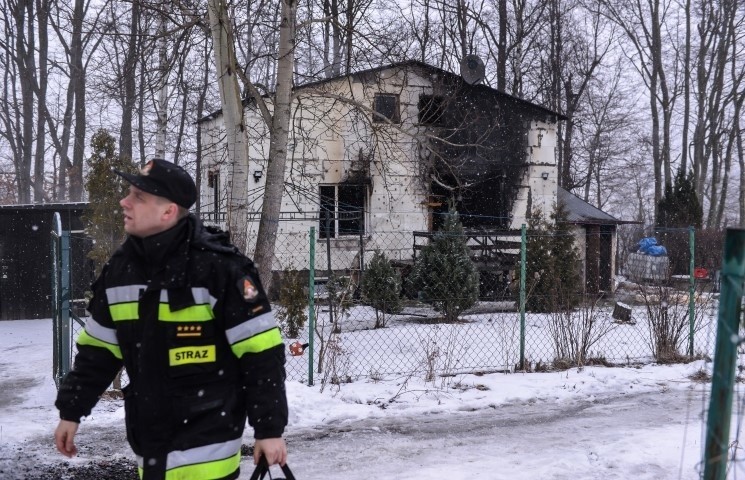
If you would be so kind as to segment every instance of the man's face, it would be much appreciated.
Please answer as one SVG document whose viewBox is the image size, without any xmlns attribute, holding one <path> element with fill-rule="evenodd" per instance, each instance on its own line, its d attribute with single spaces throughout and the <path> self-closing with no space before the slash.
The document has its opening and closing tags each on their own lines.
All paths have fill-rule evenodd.
<svg viewBox="0 0 745 480">
<path fill-rule="evenodd" d="M 124 228 L 127 234 L 142 238 L 162 232 L 172 227 L 175 222 L 169 212 L 176 208 L 174 204 L 163 198 L 146 192 L 130 184 L 128 195 L 119 202 L 123 210 L 124 222 Z"/>
</svg>

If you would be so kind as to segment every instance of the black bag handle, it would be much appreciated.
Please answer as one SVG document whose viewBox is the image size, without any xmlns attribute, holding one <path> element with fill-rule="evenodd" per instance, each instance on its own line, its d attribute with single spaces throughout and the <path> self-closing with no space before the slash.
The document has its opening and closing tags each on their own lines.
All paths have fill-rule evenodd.
<svg viewBox="0 0 745 480">
<path fill-rule="evenodd" d="M 262 455 L 259 460 L 258 464 L 255 468 L 249 480 L 263 480 L 265 476 L 269 473 L 269 467 L 266 458 Z M 281 466 L 282 471 L 285 476 L 285 480 L 296 480 L 292 472 L 287 464 L 283 465 L 285 466 Z"/>
</svg>

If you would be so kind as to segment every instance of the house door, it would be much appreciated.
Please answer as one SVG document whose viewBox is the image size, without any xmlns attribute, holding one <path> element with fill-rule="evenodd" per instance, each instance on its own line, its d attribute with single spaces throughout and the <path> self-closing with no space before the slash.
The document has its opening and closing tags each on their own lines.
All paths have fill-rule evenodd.
<svg viewBox="0 0 745 480">
<path fill-rule="evenodd" d="M 613 239 L 615 231 L 615 226 L 604 225 L 600 227 L 599 248 L 599 287 L 601 291 L 609 292 L 612 291 L 613 267 Z"/>
<path fill-rule="evenodd" d="M 586 225 L 586 232 L 585 271 L 585 291 L 589 294 L 596 294 L 600 291 L 599 272 L 599 267 L 600 263 L 599 259 L 600 243 L 600 226 L 596 225 Z"/>
</svg>

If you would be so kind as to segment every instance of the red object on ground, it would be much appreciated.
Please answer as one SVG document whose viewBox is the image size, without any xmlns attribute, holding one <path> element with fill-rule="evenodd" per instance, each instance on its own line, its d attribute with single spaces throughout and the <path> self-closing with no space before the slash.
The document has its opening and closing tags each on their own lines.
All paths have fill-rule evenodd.
<svg viewBox="0 0 745 480">
<path fill-rule="evenodd" d="M 698 268 L 694 268 L 694 278 L 699 279 L 705 279 L 709 277 L 708 270 L 704 268 L 700 267 L 696 267 Z"/>
<path fill-rule="evenodd" d="M 299 356 L 303 355 L 304 351 L 307 346 L 307 344 L 304 345 L 297 341 L 289 345 L 289 350 L 292 356 Z"/>
</svg>

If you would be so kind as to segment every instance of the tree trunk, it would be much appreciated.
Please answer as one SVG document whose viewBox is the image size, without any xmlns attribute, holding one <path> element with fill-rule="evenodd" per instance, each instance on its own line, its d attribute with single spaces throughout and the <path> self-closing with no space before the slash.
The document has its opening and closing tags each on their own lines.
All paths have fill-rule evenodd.
<svg viewBox="0 0 745 480">
<path fill-rule="evenodd" d="M 34 79 L 34 60 L 35 46 L 33 40 L 33 27 L 34 9 L 32 0 L 19 0 L 12 12 L 15 18 L 15 60 L 18 70 L 22 102 L 20 124 L 17 132 L 18 144 L 17 156 L 14 160 L 18 178 L 18 201 L 23 204 L 31 202 L 31 170 L 33 146 L 34 116 L 34 94 L 32 86 Z"/>
<path fill-rule="evenodd" d="M 140 7 L 138 2 L 133 2 L 131 12 L 129 39 L 123 66 L 122 77 L 122 116 L 119 140 L 119 153 L 122 158 L 127 158 L 131 161 L 133 158 L 133 122 L 134 110 L 136 99 L 136 77 L 139 40 Z"/>
<path fill-rule="evenodd" d="M 158 53 L 159 57 L 158 72 L 158 94 L 156 106 L 157 113 L 156 120 L 155 157 L 165 159 L 166 153 L 166 145 L 168 114 L 167 115 L 168 101 L 168 72 L 167 49 L 166 22 L 167 22 L 165 14 L 160 14 L 158 26 Z"/>
<path fill-rule="evenodd" d="M 507 18 L 507 0 L 498 0 L 499 30 L 499 37 L 497 49 L 497 90 L 504 92 L 506 88 L 506 72 L 507 60 L 506 56 L 507 48 L 507 31 L 508 27 Z"/>
<path fill-rule="evenodd" d="M 48 80 L 48 21 L 49 9 L 48 0 L 36 0 L 37 18 L 38 44 L 39 53 L 37 102 L 45 106 Z M 46 149 L 46 108 L 38 108 L 36 122 L 36 149 L 34 163 L 34 202 L 39 204 L 45 200 L 45 166 L 44 157 Z"/>
<path fill-rule="evenodd" d="M 83 57 L 82 31 L 84 12 L 84 0 L 75 0 L 73 19 L 73 26 L 70 55 L 71 81 L 74 87 L 75 122 L 72 167 L 69 173 L 69 200 L 76 202 L 82 200 L 84 187 L 83 178 L 83 169 L 86 135 L 86 80 L 82 57 Z"/>
<path fill-rule="evenodd" d="M 196 127 L 196 176 L 195 181 L 198 192 L 201 192 L 202 172 L 202 122 L 197 122 Z M 209 84 L 210 72 L 209 62 L 205 60 L 201 86 L 198 97 L 196 110 L 198 119 L 203 116 L 206 101 L 207 89 Z M 196 212 L 198 216 L 201 209 L 201 196 L 197 195 Z M 209 48 L 205 41 L 204 51 L 206 60 Z"/>
<path fill-rule="evenodd" d="M 661 32 L 663 20 L 660 16 L 660 0 L 650 2 L 652 16 L 651 23 L 651 54 L 660 98 L 657 100 L 657 90 L 652 91 L 652 98 L 658 102 L 662 112 L 662 125 L 658 136 L 659 146 L 659 157 L 654 157 L 659 164 L 661 189 L 664 190 L 664 186 L 672 184 L 672 177 L 670 161 L 670 146 L 672 102 L 662 59 L 662 43 Z M 661 199 L 661 195 L 657 200 Z"/>
<path fill-rule="evenodd" d="M 696 192 L 700 200 L 704 198 L 704 187 L 706 180 L 708 170 L 708 166 L 704 148 L 705 144 L 705 130 L 706 114 L 705 110 L 707 85 L 707 64 L 706 60 L 710 41 L 708 37 L 709 33 L 706 24 L 706 19 L 709 14 L 708 2 L 704 1 L 700 2 L 701 10 L 701 19 L 698 26 L 699 38 L 699 48 L 697 62 L 697 99 L 696 97 L 697 108 L 696 123 L 693 140 L 694 144 L 693 163 L 694 179 L 696 187 Z"/>
<path fill-rule="evenodd" d="M 739 127 L 739 119 L 735 116 L 735 130 L 737 137 L 737 151 L 740 170 L 739 177 L 739 224 L 740 228 L 745 228 L 745 153 L 743 145 L 742 131 Z"/>
<path fill-rule="evenodd" d="M 260 276 L 267 292 L 270 290 L 272 281 L 272 269 L 281 203 L 284 186 L 284 178 L 290 120 L 294 63 L 295 32 L 297 8 L 296 0 L 281 0 L 281 17 L 279 43 L 279 51 L 274 111 L 270 134 L 270 143 L 269 160 L 266 175 L 266 183 L 256 247 L 255 256 Z"/>
<path fill-rule="evenodd" d="M 145 119 L 144 115 L 145 109 L 145 94 L 147 81 L 146 78 L 146 65 L 142 53 L 139 53 L 138 57 L 138 61 L 140 65 L 139 72 L 139 82 L 137 86 L 137 91 L 138 93 L 136 97 L 137 107 L 137 133 L 139 156 L 140 163 L 144 163 L 147 158 L 145 135 L 144 129 L 145 123 Z"/>
<path fill-rule="evenodd" d="M 689 142 L 688 143 L 689 131 L 689 121 L 691 105 L 690 95 L 691 71 L 691 44 L 692 40 L 691 25 L 691 0 L 685 0 L 685 42 L 684 65 L 683 71 L 684 79 L 684 108 L 682 130 L 681 161 L 681 169 L 685 174 L 688 170 Z"/>
<path fill-rule="evenodd" d="M 228 13 L 228 6 L 225 0 L 208 0 L 208 8 L 211 34 L 213 41 L 218 84 L 221 97 L 224 124 L 226 132 L 227 156 L 231 169 L 231 182 L 228 202 L 227 221 L 233 243 L 243 252 L 247 252 L 247 214 L 248 150 L 248 143 L 242 101 L 236 73 L 237 64 L 235 55 L 232 23 Z"/>
</svg>

